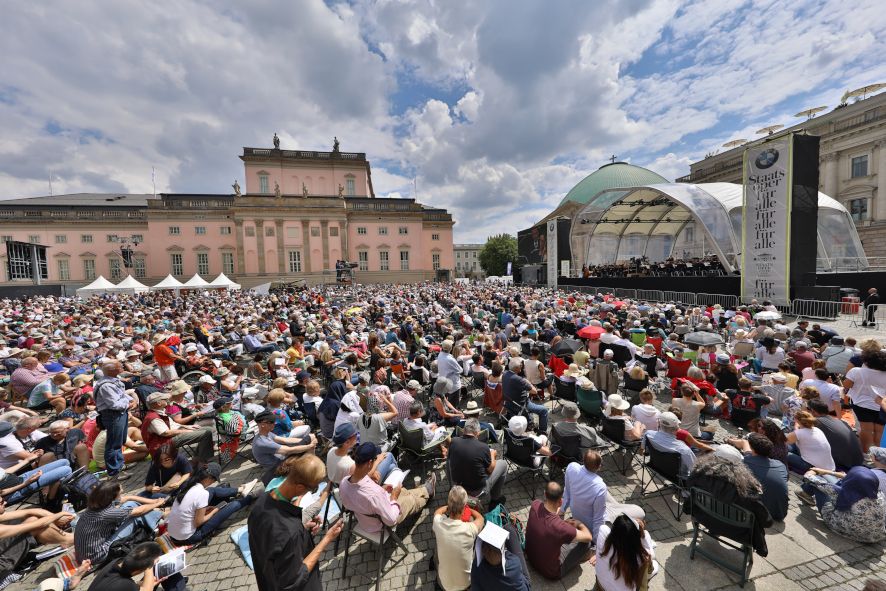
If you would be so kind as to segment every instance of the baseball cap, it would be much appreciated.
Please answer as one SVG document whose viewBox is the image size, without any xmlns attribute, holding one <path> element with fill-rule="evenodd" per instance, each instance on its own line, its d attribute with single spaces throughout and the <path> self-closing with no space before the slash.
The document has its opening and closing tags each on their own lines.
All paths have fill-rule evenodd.
<svg viewBox="0 0 886 591">
<path fill-rule="evenodd" d="M 406 385 L 407 389 L 413 390 L 417 390 L 421 387 L 418 381 L 416 380 L 409 380 Z"/>
<path fill-rule="evenodd" d="M 660 415 L 658 420 L 660 426 L 671 428 L 678 428 L 680 423 L 679 419 L 677 417 L 674 413 L 669 412 L 665 412 Z"/>
<path fill-rule="evenodd" d="M 217 410 L 219 409 L 226 404 L 228 404 L 232 402 L 232 398 L 227 397 L 225 398 L 220 398 L 214 401 L 213 404 L 213 408 Z"/>
<path fill-rule="evenodd" d="M 731 445 L 727 444 L 722 444 L 717 446 L 714 452 L 715 456 L 733 463 L 739 463 L 743 462 L 744 456 L 740 451 Z"/>
<path fill-rule="evenodd" d="M 258 414 L 255 418 L 255 422 L 258 424 L 272 422 L 276 422 L 276 418 L 273 412 L 267 410 Z"/>
<path fill-rule="evenodd" d="M 217 482 L 220 478 L 222 470 L 220 465 L 215 462 L 211 462 L 206 465 L 205 469 L 208 475 L 212 476 Z"/>
<path fill-rule="evenodd" d="M 154 392 L 148 395 L 147 399 L 147 403 L 150 404 L 158 401 L 165 400 L 169 400 L 171 395 L 167 392 L 161 392 L 157 391 L 159 392 Z"/>
<path fill-rule="evenodd" d="M 375 443 L 367 441 L 368 442 L 361 443 L 356 449 L 354 455 L 354 459 L 356 463 L 361 464 L 374 460 L 380 454 L 380 448 Z"/>
<path fill-rule="evenodd" d="M 302 370 L 296 374 L 297 381 L 298 380 L 310 379 L 311 375 L 308 371 Z"/>
<path fill-rule="evenodd" d="M 335 428 L 332 440 L 336 445 L 340 445 L 355 435 L 357 432 L 356 428 L 352 422 L 348 421 L 340 424 Z"/>
</svg>

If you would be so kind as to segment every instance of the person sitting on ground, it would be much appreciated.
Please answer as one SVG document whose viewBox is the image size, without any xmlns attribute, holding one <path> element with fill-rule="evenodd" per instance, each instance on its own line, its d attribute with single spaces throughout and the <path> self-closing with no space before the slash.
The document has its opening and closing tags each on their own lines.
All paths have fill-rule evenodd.
<svg viewBox="0 0 886 591">
<path fill-rule="evenodd" d="M 837 480 L 839 473 L 812 469 L 805 474 L 804 483 L 812 486 L 816 505 L 825 524 L 833 531 L 852 540 L 863 543 L 873 543 L 886 540 L 886 497 L 879 490 L 879 479 L 871 469 L 863 466 L 855 466 Z"/>
<path fill-rule="evenodd" d="M 485 490 L 488 494 L 489 507 L 495 507 L 501 500 L 507 472 L 507 462 L 497 460 L 497 450 L 491 449 L 488 444 L 478 440 L 481 430 L 479 422 L 475 419 L 469 419 L 464 425 L 461 437 L 454 438 L 449 445 L 448 462 L 450 478 L 453 483 L 464 487 L 472 497 L 480 497 Z"/>
<path fill-rule="evenodd" d="M 475 542 L 485 523 L 484 517 L 476 510 L 467 506 L 468 494 L 463 487 L 454 484 L 449 491 L 447 504 L 439 508 L 434 512 L 432 528 L 435 536 L 436 545 L 435 558 L 438 584 L 446 591 L 463 591 L 470 587 L 471 580 L 470 576 Z"/>
<path fill-rule="evenodd" d="M 646 432 L 644 436 L 644 445 L 650 445 L 659 451 L 680 453 L 681 463 L 679 475 L 684 478 L 688 476 L 696 461 L 696 457 L 687 443 L 678 439 L 677 434 L 680 424 L 679 418 L 672 412 L 664 412 L 659 417 L 657 430 Z"/>
<path fill-rule="evenodd" d="M 577 405 L 569 400 L 562 403 L 562 410 L 563 420 L 554 424 L 553 428 L 559 437 L 568 437 L 579 435 L 581 438 L 580 446 L 582 454 L 589 449 L 599 447 L 603 445 L 603 441 L 594 428 L 577 422 L 581 415 L 581 411 Z"/>
<path fill-rule="evenodd" d="M 0 497 L 0 558 L 0 581 L 4 580 L 14 572 L 18 572 L 27 561 L 29 553 L 39 545 L 60 545 L 68 549 L 74 542 L 73 534 L 63 531 L 70 525 L 75 515 L 65 512 L 54 513 L 38 508 L 7 510 L 7 502 Z"/>
<path fill-rule="evenodd" d="M 745 440 L 734 440 L 747 445 L 741 446 L 735 445 L 740 450 L 744 447 L 748 448 L 744 453 L 744 462 L 762 486 L 762 501 L 775 521 L 783 521 L 788 512 L 788 472 L 784 463 L 772 458 L 773 444 L 766 435 L 752 431 Z M 728 443 L 735 444 L 732 439 Z"/>
<path fill-rule="evenodd" d="M 596 561 L 595 566 L 596 586 L 607 591 L 636 591 L 647 588 L 649 578 L 658 572 L 658 565 L 654 560 L 654 543 L 646 527 L 645 521 L 632 518 L 624 513 L 616 517 L 611 523 L 601 526 L 596 544 Z"/>
<path fill-rule="evenodd" d="M 753 513 L 754 517 L 753 548 L 756 553 L 764 557 L 768 555 L 768 549 L 765 538 L 765 528 L 773 526 L 773 520 L 762 500 L 762 487 L 753 474 L 743 462 L 744 456 L 735 447 L 728 445 L 719 445 L 714 452 L 698 460 L 687 480 L 687 487 L 700 489 L 711 494 L 721 502 L 736 505 Z M 729 536 L 729 527 L 717 525 L 713 526 L 706 524 L 712 533 Z M 683 510 L 688 514 L 692 515 L 692 504 L 690 499 L 686 499 Z"/>
<path fill-rule="evenodd" d="M 217 463 L 211 462 L 196 470 L 178 490 L 168 516 L 167 530 L 174 543 L 180 547 L 199 543 L 209 536 L 235 513 L 252 504 L 262 490 L 257 486 L 249 491 L 243 491 L 244 495 L 236 499 L 240 491 L 226 487 L 210 487 L 220 480 L 221 468 Z M 227 504 L 220 508 L 215 505 L 227 500 Z"/>
<path fill-rule="evenodd" d="M 120 483 L 116 481 L 106 481 L 98 484 L 88 495 L 87 509 L 80 514 L 74 533 L 75 554 L 78 563 L 88 559 L 94 564 L 100 564 L 106 559 L 110 548 L 114 542 L 128 539 L 137 533 L 139 527 L 151 532 L 155 531 L 163 513 L 159 509 L 164 504 L 164 499 L 151 499 L 130 495 L 123 495 Z"/>
<path fill-rule="evenodd" d="M 566 520 L 561 517 L 561 507 L 563 503 L 563 486 L 552 480 L 545 487 L 544 500 L 534 500 L 531 504 L 526 527 L 526 556 L 529 563 L 545 577 L 552 580 L 559 580 L 577 566 L 590 558 L 591 531 L 582 523 L 575 519 Z"/>
<path fill-rule="evenodd" d="M 816 427 L 821 430 L 830 446 L 832 458 L 835 465 L 835 470 L 846 472 L 853 467 L 863 465 L 865 461 L 858 435 L 846 422 L 829 414 L 827 405 L 820 400 L 810 400 L 807 404 L 809 410 L 816 419 Z"/>
<path fill-rule="evenodd" d="M 354 453 L 355 466 L 352 474 L 342 479 L 339 490 L 342 504 L 348 509 L 354 512 L 361 530 L 370 534 L 378 534 L 384 525 L 394 527 L 410 516 L 420 512 L 435 492 L 436 476 L 433 472 L 423 485 L 412 489 L 405 489 L 401 483 L 396 486 L 386 485 L 382 486 L 370 477 L 380 450 L 373 442 L 359 444 Z"/>
<path fill-rule="evenodd" d="M 145 491 L 138 496 L 154 499 L 164 498 L 178 490 L 179 486 L 187 480 L 193 471 L 193 467 L 184 453 L 179 451 L 172 441 L 164 444 L 152 454 L 152 459 L 147 471 L 145 479 Z"/>
<path fill-rule="evenodd" d="M 161 546 L 156 542 L 151 541 L 138 544 L 122 559 L 113 561 L 98 573 L 87 591 L 152 591 L 158 583 L 153 571 L 154 565 L 164 552 Z M 185 591 L 188 577 L 183 577 L 180 573 L 176 573 L 160 583 L 165 591 Z M 142 575 L 141 585 L 133 580 Z"/>
<path fill-rule="evenodd" d="M 791 446 L 791 450 L 788 454 L 787 461 L 789 469 L 797 474 L 803 474 L 813 467 L 821 468 L 832 471 L 836 469 L 830 445 L 825 435 L 817 426 L 817 420 L 811 412 L 801 411 L 795 415 L 795 427 L 793 431 L 786 435 L 786 442 Z"/>
<path fill-rule="evenodd" d="M 560 514 L 565 514 L 566 510 L 571 509 L 573 517 L 588 527 L 595 539 L 600 526 L 623 511 L 637 519 L 645 519 L 645 512 L 638 505 L 619 504 L 609 492 L 606 484 L 598 473 L 602 465 L 602 456 L 597 452 L 592 450 L 585 453 L 582 464 L 575 462 L 569 464 L 565 472 L 564 496 Z"/>
<path fill-rule="evenodd" d="M 262 482 L 266 484 L 272 478 L 275 470 L 281 461 L 288 456 L 302 454 L 314 450 L 317 444 L 317 438 L 312 434 L 306 435 L 299 439 L 280 437 L 272 433 L 276 420 L 275 415 L 269 411 L 264 411 L 255 418 L 258 431 L 253 441 L 252 451 L 255 460 L 265 471 L 262 477 Z"/>
<path fill-rule="evenodd" d="M 656 395 L 649 388 L 645 388 L 640 391 L 639 396 L 640 403 L 631 408 L 631 418 L 636 422 L 642 423 L 647 431 L 657 429 L 658 419 L 660 412 L 653 404 Z"/>
<path fill-rule="evenodd" d="M 610 419 L 622 420 L 625 424 L 624 431 L 624 437 L 625 441 L 639 441 L 645 430 L 645 425 L 640 422 L 635 422 L 628 416 L 624 413 L 630 408 L 630 403 L 618 394 L 613 394 L 608 397 L 605 413 L 608 413 Z"/>
</svg>

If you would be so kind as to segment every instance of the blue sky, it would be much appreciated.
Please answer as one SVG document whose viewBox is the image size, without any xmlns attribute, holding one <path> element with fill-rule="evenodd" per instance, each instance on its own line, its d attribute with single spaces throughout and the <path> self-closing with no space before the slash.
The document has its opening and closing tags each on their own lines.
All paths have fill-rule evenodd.
<svg viewBox="0 0 886 591">
<path fill-rule="evenodd" d="M 457 242 L 481 241 L 491 234 L 525 228 L 555 206 L 576 182 L 606 162 L 611 153 L 673 179 L 688 173 L 688 165 L 736 137 L 753 138 L 755 130 L 770 124 L 793 124 L 795 112 L 816 105 L 836 106 L 845 89 L 886 80 L 886 14 L 880 1 L 798 0 L 601 0 L 438 2 L 428 0 L 262 1 L 223 4 L 184 0 L 131 4 L 53 1 L 15 4 L 5 11 L 6 31 L 0 42 L 6 60 L 0 76 L 0 199 L 47 194 L 50 172 L 55 192 L 108 191 L 150 192 L 153 166 L 159 191 L 225 192 L 243 172 L 237 156 L 243 146 L 265 146 L 276 131 L 287 148 L 328 149 L 337 135 L 344 150 L 365 151 L 372 162 L 377 195 L 412 196 L 415 183 L 420 201 L 453 212 Z"/>
</svg>

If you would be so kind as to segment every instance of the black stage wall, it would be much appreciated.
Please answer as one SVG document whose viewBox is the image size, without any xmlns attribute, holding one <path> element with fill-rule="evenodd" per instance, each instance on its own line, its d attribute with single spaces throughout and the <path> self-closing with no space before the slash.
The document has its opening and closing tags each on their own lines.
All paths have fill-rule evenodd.
<svg viewBox="0 0 886 591">
<path fill-rule="evenodd" d="M 74 289 L 68 286 L 57 284 L 45 284 L 41 285 L 29 284 L 15 285 L 0 286 L 0 298 L 16 299 L 26 297 L 75 295 Z"/>
</svg>

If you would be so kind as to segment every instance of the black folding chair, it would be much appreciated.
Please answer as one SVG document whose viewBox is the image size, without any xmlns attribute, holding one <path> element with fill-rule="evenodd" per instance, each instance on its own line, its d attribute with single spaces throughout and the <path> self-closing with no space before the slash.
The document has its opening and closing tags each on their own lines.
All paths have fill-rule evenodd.
<svg viewBox="0 0 886 591">
<path fill-rule="evenodd" d="M 529 437 L 517 437 L 508 430 L 504 429 L 505 459 L 510 469 L 512 467 L 516 468 L 516 479 L 526 491 L 527 487 L 524 480 L 528 475 L 532 480 L 532 487 L 529 498 L 535 498 L 536 480 L 539 476 L 546 481 L 544 474 L 545 460 L 546 456 L 534 453 L 534 440 Z M 536 466 L 535 459 L 542 458 Z"/>
<path fill-rule="evenodd" d="M 663 499 L 666 506 L 674 517 L 679 521 L 682 514 L 684 494 L 687 490 L 685 478 L 680 475 L 680 471 L 682 459 L 678 452 L 659 450 L 648 438 L 644 436 L 644 448 L 648 457 L 641 471 L 641 497 L 652 496 L 657 496 Z M 668 499 L 668 492 L 672 492 L 676 497 L 676 506 L 672 507 Z M 655 490 L 649 490 L 654 483 Z M 648 471 L 649 477 L 648 481 L 645 476 Z"/>
<path fill-rule="evenodd" d="M 397 560 L 395 564 L 400 562 L 410 553 L 403 541 L 397 534 L 393 528 L 384 524 L 377 515 L 369 515 L 381 523 L 381 531 L 377 533 L 370 533 L 363 530 L 352 511 L 347 511 L 347 532 L 345 542 L 345 552 L 342 571 L 342 578 L 346 580 L 351 538 L 355 536 L 368 542 L 376 548 L 377 571 L 376 576 L 376 591 L 380 591 L 380 587 L 385 559 L 385 546 L 386 542 L 393 539 L 396 545 L 404 551 L 404 557 Z"/>
<path fill-rule="evenodd" d="M 568 435 L 561 435 L 555 425 L 551 430 L 551 441 L 553 446 L 557 448 L 551 457 L 551 466 L 557 468 L 560 474 L 563 474 L 566 468 L 570 463 L 574 462 L 583 463 L 583 458 L 581 448 L 581 442 L 582 438 L 580 434 Z"/>
<path fill-rule="evenodd" d="M 749 577 L 753 562 L 753 540 L 755 523 L 753 513 L 739 506 L 722 502 L 706 491 L 696 488 L 691 488 L 690 493 L 692 521 L 694 533 L 690 546 L 690 559 L 694 559 L 696 551 L 716 564 L 741 576 L 740 586 L 743 588 Z M 742 552 L 743 557 L 741 567 L 736 567 L 733 563 L 725 561 L 718 552 L 710 552 L 697 545 L 698 538 L 701 531 L 724 545 Z M 713 530 L 721 533 L 714 534 Z M 722 533 L 729 531 L 729 535 Z"/>
<path fill-rule="evenodd" d="M 407 429 L 401 420 L 398 426 L 398 433 L 400 440 L 399 446 L 400 453 L 398 459 L 398 464 L 402 466 L 406 464 L 418 465 L 424 471 L 425 467 L 430 464 L 435 464 L 443 460 L 442 451 L 442 445 L 445 440 L 437 440 L 429 445 L 425 445 L 424 438 L 424 432 L 420 429 Z"/>
<path fill-rule="evenodd" d="M 609 453 L 622 475 L 626 475 L 627 471 L 634 459 L 637 451 L 640 447 L 640 441 L 629 441 L 625 440 L 625 429 L 626 425 L 625 421 L 608 417 L 602 418 L 602 433 L 604 437 L 614 444 L 616 450 L 621 451 L 623 457 L 619 460 L 613 453 Z"/>
<path fill-rule="evenodd" d="M 555 393 L 551 400 L 556 404 L 561 405 L 563 400 L 564 401 L 576 402 L 576 383 L 573 381 L 564 381 L 557 377 L 554 378 L 555 388 Z"/>
</svg>

